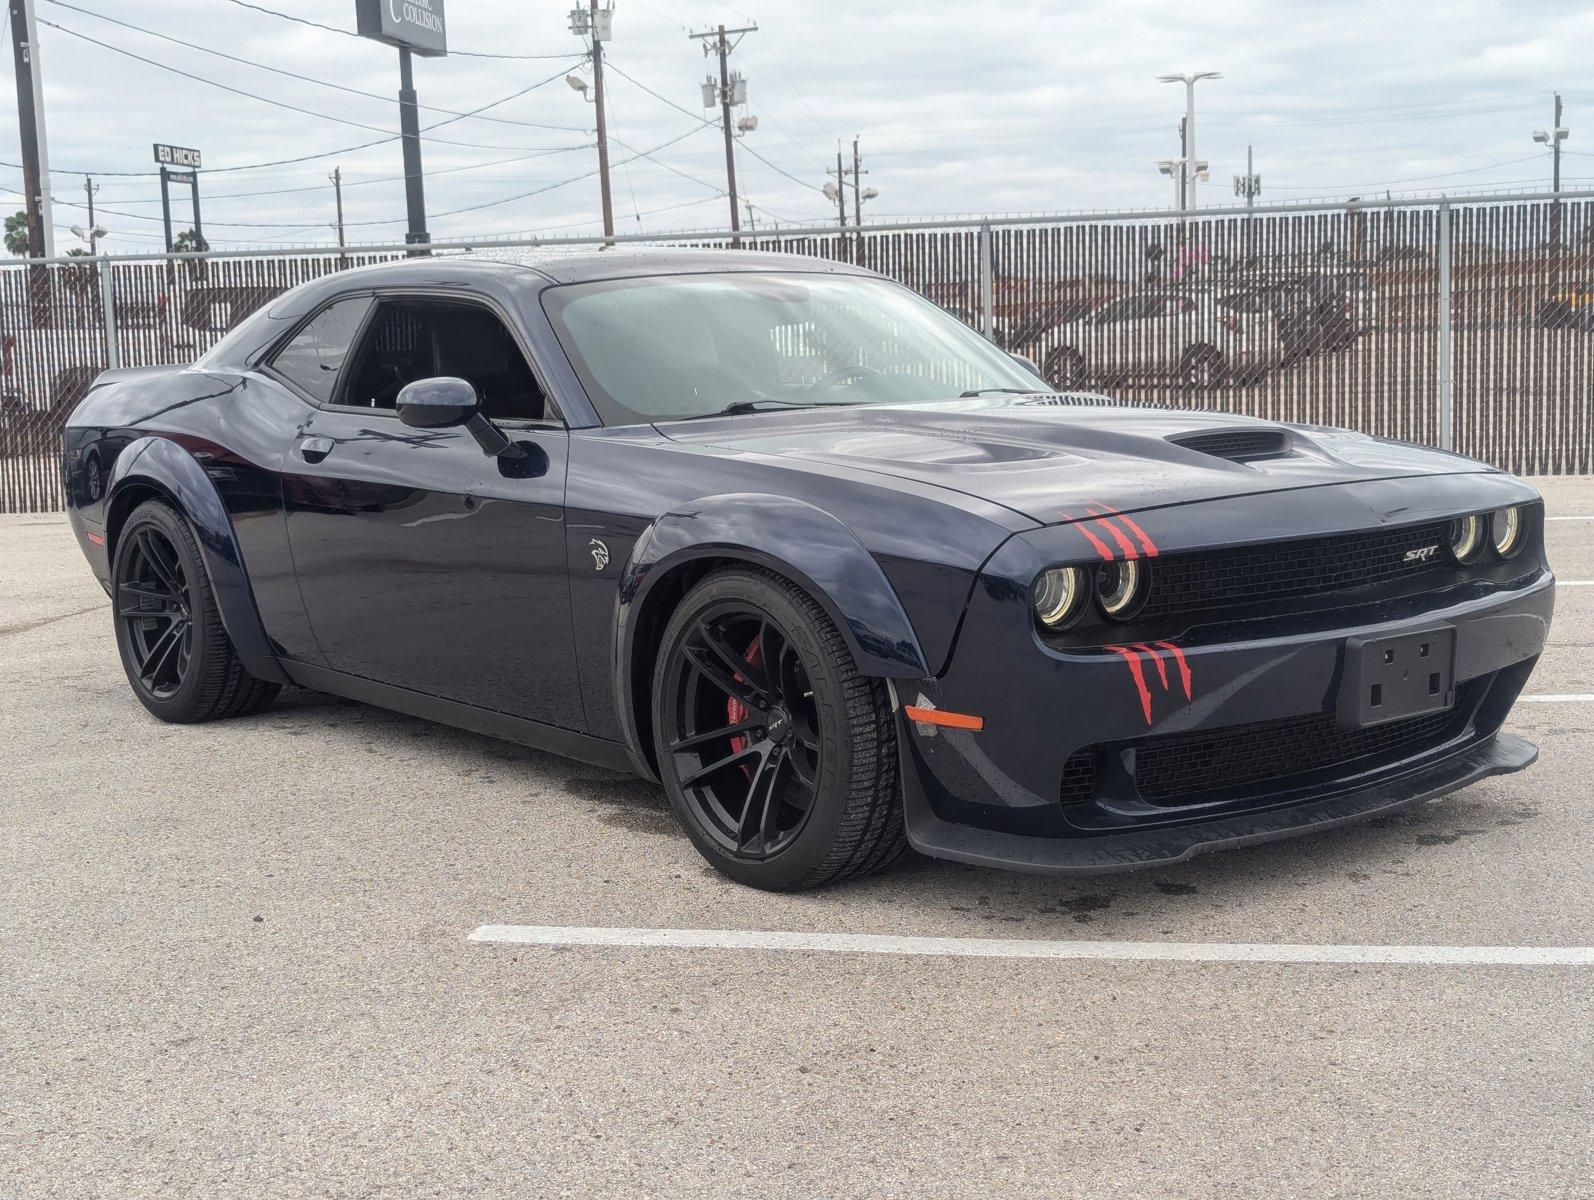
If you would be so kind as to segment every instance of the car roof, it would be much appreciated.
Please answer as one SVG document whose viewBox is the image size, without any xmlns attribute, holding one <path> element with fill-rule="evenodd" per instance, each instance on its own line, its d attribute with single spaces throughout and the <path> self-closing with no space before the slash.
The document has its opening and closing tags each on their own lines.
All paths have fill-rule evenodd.
<svg viewBox="0 0 1594 1200">
<path fill-rule="evenodd" d="M 753 250 L 688 247 L 631 246 L 622 244 L 610 246 L 586 245 L 567 247 L 500 248 L 451 253 L 439 246 L 440 253 L 380 263 L 340 272 L 326 279 L 338 281 L 338 286 L 381 286 L 392 283 L 429 281 L 462 267 L 471 272 L 534 273 L 555 284 L 652 275 L 777 271 L 874 276 L 878 273 L 844 262 L 810 256 Z"/>
</svg>

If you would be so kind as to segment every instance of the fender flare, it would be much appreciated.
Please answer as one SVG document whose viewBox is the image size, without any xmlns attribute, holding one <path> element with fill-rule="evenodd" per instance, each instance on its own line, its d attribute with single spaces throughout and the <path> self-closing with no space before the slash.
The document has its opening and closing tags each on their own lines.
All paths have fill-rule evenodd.
<svg viewBox="0 0 1594 1200">
<path fill-rule="evenodd" d="M 166 496 L 188 519 L 200 546 L 201 556 L 223 626 L 238 655 L 256 678 L 285 684 L 290 682 L 277 661 L 276 648 L 266 634 L 226 507 L 202 464 L 187 450 L 167 437 L 147 436 L 130 443 L 117 457 L 106 485 L 105 512 L 114 512 L 119 495 L 134 486 L 150 488 Z M 115 545 L 107 545 L 108 556 L 114 561 Z"/>
<path fill-rule="evenodd" d="M 803 500 L 756 493 L 739 493 L 708 497 L 675 507 L 651 524 L 635 542 L 619 590 L 613 678 L 617 710 L 628 741 L 644 758 L 648 753 L 633 704 L 638 653 L 637 638 L 655 588 L 679 566 L 702 559 L 730 559 L 767 568 L 803 588 L 833 619 L 862 674 L 887 678 L 928 678 L 931 673 L 906 611 L 882 569 L 855 534 L 835 516 Z"/>
</svg>

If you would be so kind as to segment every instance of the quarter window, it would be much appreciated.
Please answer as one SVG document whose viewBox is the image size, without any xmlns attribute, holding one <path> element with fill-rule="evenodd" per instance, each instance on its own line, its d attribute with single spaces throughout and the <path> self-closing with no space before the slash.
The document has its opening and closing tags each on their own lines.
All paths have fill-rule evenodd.
<svg viewBox="0 0 1594 1200">
<path fill-rule="evenodd" d="M 369 304 L 366 297 L 350 297 L 335 302 L 316 315 L 279 351 L 271 363 L 273 369 L 318 401 L 325 402 L 331 399 L 340 373 Z"/>
</svg>

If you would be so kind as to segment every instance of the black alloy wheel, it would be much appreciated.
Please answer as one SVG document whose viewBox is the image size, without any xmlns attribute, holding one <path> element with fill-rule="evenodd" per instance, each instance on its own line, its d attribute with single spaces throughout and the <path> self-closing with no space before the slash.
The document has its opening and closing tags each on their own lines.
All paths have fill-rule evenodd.
<svg viewBox="0 0 1594 1200">
<path fill-rule="evenodd" d="M 814 808 L 821 753 L 812 686 L 788 635 L 769 616 L 730 599 L 699 613 L 687 632 L 682 651 L 689 666 L 675 678 L 674 721 L 666 736 L 679 786 L 700 824 L 726 851 L 757 862 L 777 854 L 797 836 Z"/>
<path fill-rule="evenodd" d="M 176 549 L 161 530 L 150 523 L 134 530 L 116 587 L 116 611 L 130 652 L 136 680 L 154 699 L 165 700 L 176 694 L 189 670 L 193 646 L 192 586 Z"/>
<path fill-rule="evenodd" d="M 156 716 L 170 722 L 189 723 L 255 712 L 278 694 L 280 685 L 255 678 L 243 667 L 223 627 L 194 533 L 183 516 L 162 500 L 148 500 L 131 513 L 117 535 L 112 570 L 112 599 L 117 643 L 129 682 L 141 703 Z"/>
<path fill-rule="evenodd" d="M 883 683 L 859 675 L 845 643 L 822 608 L 788 581 L 765 572 L 739 568 L 709 576 L 682 601 L 665 630 L 654 690 L 654 735 L 661 776 L 677 813 L 698 849 L 720 870 L 753 886 L 780 889 L 809 887 L 876 869 L 898 856 L 906 846 L 896 776 L 895 725 Z"/>
</svg>

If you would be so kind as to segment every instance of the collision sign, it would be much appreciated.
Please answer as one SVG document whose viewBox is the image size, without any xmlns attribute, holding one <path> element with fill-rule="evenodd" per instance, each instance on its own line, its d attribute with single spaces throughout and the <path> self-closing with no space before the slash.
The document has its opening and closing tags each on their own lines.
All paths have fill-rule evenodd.
<svg viewBox="0 0 1594 1200">
<path fill-rule="evenodd" d="M 356 0 L 357 28 L 359 35 L 403 48 L 424 56 L 446 56 L 444 0 Z"/>
</svg>

